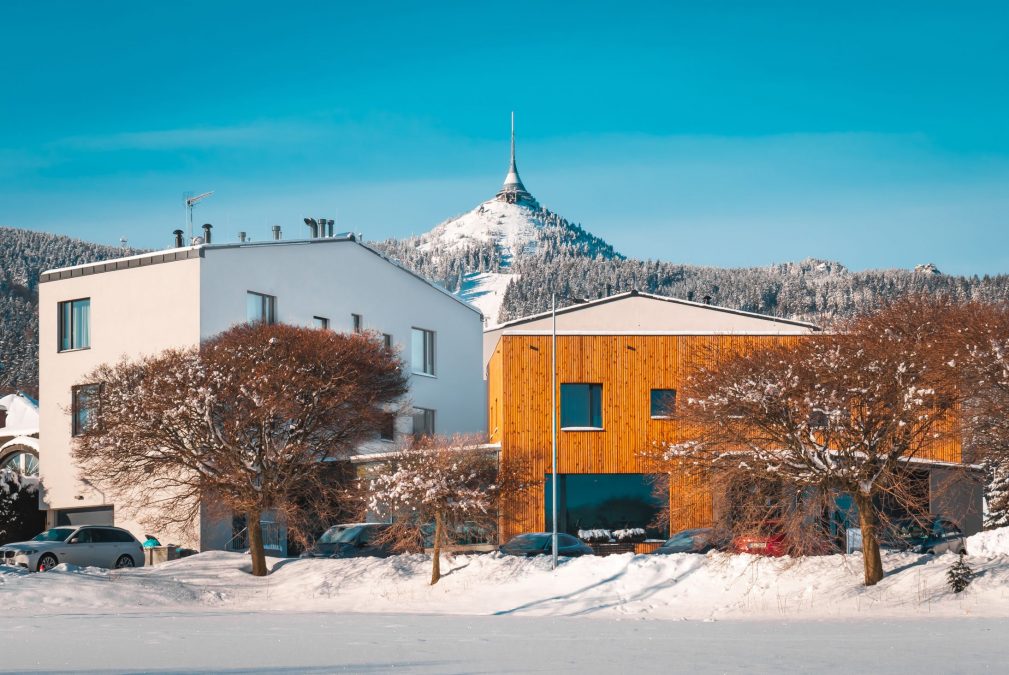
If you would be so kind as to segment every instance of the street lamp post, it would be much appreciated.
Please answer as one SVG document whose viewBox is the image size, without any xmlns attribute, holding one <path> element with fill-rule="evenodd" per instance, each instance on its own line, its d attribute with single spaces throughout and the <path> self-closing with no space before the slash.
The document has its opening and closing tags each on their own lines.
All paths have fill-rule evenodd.
<svg viewBox="0 0 1009 675">
<path fill-rule="evenodd" d="M 552 453 L 551 493 L 552 499 L 552 569 L 556 569 L 558 562 L 558 518 L 557 467 L 557 407 L 556 403 L 557 391 L 556 345 L 557 341 L 556 316 L 556 293 L 553 293 L 551 306 L 552 326 L 551 373 L 551 407 L 552 415 L 551 419 Z"/>
</svg>

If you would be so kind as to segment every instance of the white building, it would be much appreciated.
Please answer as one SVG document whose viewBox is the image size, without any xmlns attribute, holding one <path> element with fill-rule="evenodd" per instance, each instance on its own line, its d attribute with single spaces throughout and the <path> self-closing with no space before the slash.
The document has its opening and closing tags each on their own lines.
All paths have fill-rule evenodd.
<svg viewBox="0 0 1009 675">
<path fill-rule="evenodd" d="M 443 289 L 410 272 L 347 234 L 309 239 L 225 244 L 202 244 L 44 272 L 39 287 L 40 337 L 40 471 L 43 487 L 40 507 L 49 511 L 48 524 L 104 523 L 126 527 L 138 536 L 147 533 L 97 487 L 80 478 L 71 458 L 73 436 L 91 391 L 81 379 L 99 364 L 157 353 L 167 348 L 191 346 L 232 326 L 250 320 L 266 320 L 306 326 L 323 326 L 339 331 L 375 330 L 397 347 L 411 373 L 409 399 L 414 413 L 397 420 L 396 433 L 471 433 L 485 431 L 486 408 L 481 355 L 482 317 L 478 310 Z M 200 522 L 198 540 L 183 539 L 176 533 L 149 532 L 203 550 L 223 547 L 232 536 L 231 523 Z"/>
</svg>

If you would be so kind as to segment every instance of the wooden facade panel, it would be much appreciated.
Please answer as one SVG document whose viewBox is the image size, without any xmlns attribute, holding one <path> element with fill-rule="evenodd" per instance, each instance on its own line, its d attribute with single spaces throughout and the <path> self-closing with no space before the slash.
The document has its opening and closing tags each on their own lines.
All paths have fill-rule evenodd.
<svg viewBox="0 0 1009 675">
<path fill-rule="evenodd" d="M 558 469 L 561 474 L 618 473 L 645 473 L 642 453 L 657 442 L 676 441 L 680 435 L 677 419 L 653 419 L 650 414 L 650 389 L 681 389 L 690 367 L 704 359 L 715 359 L 774 343 L 795 343 L 799 336 L 744 336 L 724 335 L 702 336 L 654 335 L 560 335 L 557 339 L 557 383 L 602 383 L 602 431 L 558 431 Z M 531 478 L 538 480 L 551 472 L 551 337 L 547 335 L 502 335 L 488 368 L 491 415 L 492 440 L 502 444 L 502 460 L 519 459 L 529 464 Z M 670 484 L 671 528 L 702 526 L 711 520 L 711 496 L 705 486 L 684 477 L 674 477 Z M 540 488 L 529 492 L 507 529 L 511 533 L 545 528 L 544 490 Z M 927 458 L 953 462 L 960 461 L 959 440 L 953 436 L 939 440 L 927 454 Z M 559 421 L 559 388 L 556 395 Z"/>
</svg>

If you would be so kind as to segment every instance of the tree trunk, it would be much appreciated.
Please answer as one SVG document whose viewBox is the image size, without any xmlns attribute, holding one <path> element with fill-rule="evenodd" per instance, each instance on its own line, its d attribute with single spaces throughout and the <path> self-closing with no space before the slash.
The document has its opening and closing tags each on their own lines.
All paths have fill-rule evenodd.
<svg viewBox="0 0 1009 675">
<path fill-rule="evenodd" d="M 432 557 L 432 570 L 431 585 L 436 584 L 440 578 L 440 566 L 441 546 L 443 534 L 443 529 L 442 516 L 440 512 L 436 512 L 435 517 L 435 528 Z"/>
<path fill-rule="evenodd" d="M 247 515 L 247 529 L 249 540 L 249 551 L 252 562 L 252 576 L 267 576 L 267 571 L 260 518 L 260 512 L 249 512 Z"/>
<path fill-rule="evenodd" d="M 875 509 L 871 498 L 856 493 L 855 500 L 858 508 L 862 539 L 862 547 L 864 567 L 864 582 L 866 586 L 872 586 L 882 580 L 884 576 L 879 545 L 878 530 L 878 522 Z"/>
</svg>

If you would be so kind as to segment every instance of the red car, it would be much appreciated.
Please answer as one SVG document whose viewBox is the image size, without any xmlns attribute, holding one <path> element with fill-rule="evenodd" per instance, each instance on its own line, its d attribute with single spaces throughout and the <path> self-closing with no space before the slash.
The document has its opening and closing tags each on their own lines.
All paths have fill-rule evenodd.
<svg viewBox="0 0 1009 675">
<path fill-rule="evenodd" d="M 778 557 L 786 555 L 788 547 L 784 533 L 763 534 L 757 533 L 750 535 L 745 535 L 735 538 L 732 543 L 732 550 L 737 553 L 747 553 L 774 557 Z"/>
</svg>

